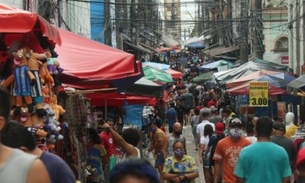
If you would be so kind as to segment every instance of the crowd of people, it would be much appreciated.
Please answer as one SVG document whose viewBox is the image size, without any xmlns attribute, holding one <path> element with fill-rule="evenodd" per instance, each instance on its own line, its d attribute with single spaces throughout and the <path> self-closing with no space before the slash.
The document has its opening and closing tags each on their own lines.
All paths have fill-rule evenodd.
<svg viewBox="0 0 305 183">
<path fill-rule="evenodd" d="M 153 155 L 154 164 L 147 160 L 140 151 L 144 134 L 137 128 L 118 129 L 118 125 L 111 119 L 105 119 L 98 122 L 99 129 L 87 128 L 86 147 L 87 160 L 86 164 L 91 166 L 95 170 L 88 173 L 86 183 L 162 183 L 166 182 L 173 183 L 194 183 L 199 176 L 202 166 L 205 183 L 282 183 L 304 182 L 305 173 L 305 141 L 296 147 L 292 139 L 296 127 L 293 113 L 287 113 L 286 118 L 281 121 L 272 119 L 268 116 L 240 118 L 235 111 L 230 101 L 230 97 L 223 93 L 215 86 L 206 83 L 198 84 L 191 83 L 191 79 L 197 75 L 197 70 L 193 68 L 192 64 L 188 64 L 185 71 L 186 78 L 180 79 L 172 85 L 167 85 L 170 101 L 166 102 L 160 99 L 157 106 L 149 108 L 151 115 L 146 119 L 148 138 L 150 142 L 147 151 Z M 60 158 L 54 154 L 42 151 L 37 147 L 33 133 L 19 123 L 9 119 L 10 111 L 10 94 L 0 88 L 0 169 L 0 182 L 29 183 L 58 183 L 63 182 L 68 183 L 77 182 L 74 174 L 68 165 Z M 188 149 L 186 136 L 193 135 L 195 149 Z M 184 134 L 182 129 L 186 126 L 190 126 L 192 134 Z M 189 155 L 191 151 L 197 151 L 198 157 Z M 201 65 L 201 60 L 196 63 Z"/>
</svg>

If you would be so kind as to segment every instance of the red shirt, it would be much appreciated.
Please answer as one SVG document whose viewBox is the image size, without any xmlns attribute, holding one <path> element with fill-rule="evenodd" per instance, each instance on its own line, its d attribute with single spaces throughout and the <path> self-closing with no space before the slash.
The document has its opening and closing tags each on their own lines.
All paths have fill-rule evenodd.
<svg viewBox="0 0 305 183">
<path fill-rule="evenodd" d="M 210 100 L 208 103 L 208 108 L 210 108 L 212 106 L 216 107 L 216 102 L 214 100 Z"/>
<path fill-rule="evenodd" d="M 111 155 L 115 155 L 115 146 L 113 141 L 112 134 L 105 131 L 104 131 L 100 133 L 100 137 L 102 140 L 102 144 L 106 150 L 108 159 L 109 159 Z"/>
</svg>

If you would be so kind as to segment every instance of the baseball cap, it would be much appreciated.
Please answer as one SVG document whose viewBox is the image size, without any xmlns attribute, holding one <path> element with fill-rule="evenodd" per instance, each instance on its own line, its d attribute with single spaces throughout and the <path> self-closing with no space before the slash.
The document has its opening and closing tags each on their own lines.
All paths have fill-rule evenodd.
<svg viewBox="0 0 305 183">
<path fill-rule="evenodd" d="M 273 124 L 273 129 L 276 130 L 277 130 L 285 132 L 286 131 L 286 127 L 284 123 L 276 122 Z"/>
<path fill-rule="evenodd" d="M 296 167 L 299 168 L 299 167 L 305 160 L 305 148 L 303 148 L 299 150 L 296 163 Z"/>
<path fill-rule="evenodd" d="M 234 125 L 242 126 L 242 123 L 240 119 L 235 117 L 236 118 L 232 118 L 229 122 L 229 126 L 236 126 Z"/>
<path fill-rule="evenodd" d="M 215 132 L 220 134 L 221 133 L 225 132 L 224 131 L 224 124 L 221 122 L 217 122 L 215 126 Z"/>
</svg>

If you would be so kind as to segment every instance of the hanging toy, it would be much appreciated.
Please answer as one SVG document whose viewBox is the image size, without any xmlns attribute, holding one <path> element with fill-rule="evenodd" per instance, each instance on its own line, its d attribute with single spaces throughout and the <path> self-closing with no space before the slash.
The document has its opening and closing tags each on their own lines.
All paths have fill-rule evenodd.
<svg viewBox="0 0 305 183">
<path fill-rule="evenodd" d="M 47 144 L 55 144 L 56 142 L 56 140 L 62 140 L 63 138 L 64 137 L 60 134 L 61 126 L 60 128 L 59 123 L 55 118 L 55 114 L 53 110 L 49 108 L 47 112 L 48 112 L 44 127 L 44 130 L 48 133 L 47 138 Z"/>
<path fill-rule="evenodd" d="M 46 62 L 47 61 L 46 56 L 45 54 L 40 54 L 33 52 L 30 48 L 26 48 L 26 51 L 29 56 L 28 59 L 28 65 L 30 70 L 33 74 L 34 75 L 36 80 L 35 85 L 35 87 L 32 87 L 32 91 L 31 95 L 33 99 L 35 106 L 36 112 L 39 117 L 43 117 L 47 115 L 47 113 L 43 108 L 43 96 L 41 86 L 43 85 L 41 84 L 42 78 L 40 68 L 41 68 L 41 64 Z"/>
<path fill-rule="evenodd" d="M 16 97 L 16 107 L 13 114 L 17 116 L 21 114 L 21 109 L 23 102 L 23 100 L 25 100 L 29 113 L 33 113 L 34 112 L 34 108 L 32 99 L 31 94 L 31 89 L 36 83 L 36 79 L 35 77 L 30 70 L 27 63 L 27 57 L 26 59 L 25 49 L 20 49 L 15 53 L 14 58 L 14 60 L 15 68 L 12 75 L 7 78 L 2 84 L 3 87 L 7 87 L 14 82 L 15 82 L 15 87 L 14 89 Z"/>
</svg>

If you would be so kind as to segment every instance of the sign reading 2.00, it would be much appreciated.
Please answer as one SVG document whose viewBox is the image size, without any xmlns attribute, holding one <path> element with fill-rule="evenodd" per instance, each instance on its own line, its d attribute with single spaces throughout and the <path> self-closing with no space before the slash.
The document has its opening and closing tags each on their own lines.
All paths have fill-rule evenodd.
<svg viewBox="0 0 305 183">
<path fill-rule="evenodd" d="M 249 94 L 249 106 L 256 107 L 267 107 L 268 105 L 268 82 L 262 81 L 255 81 L 251 82 L 250 81 Z"/>
</svg>

